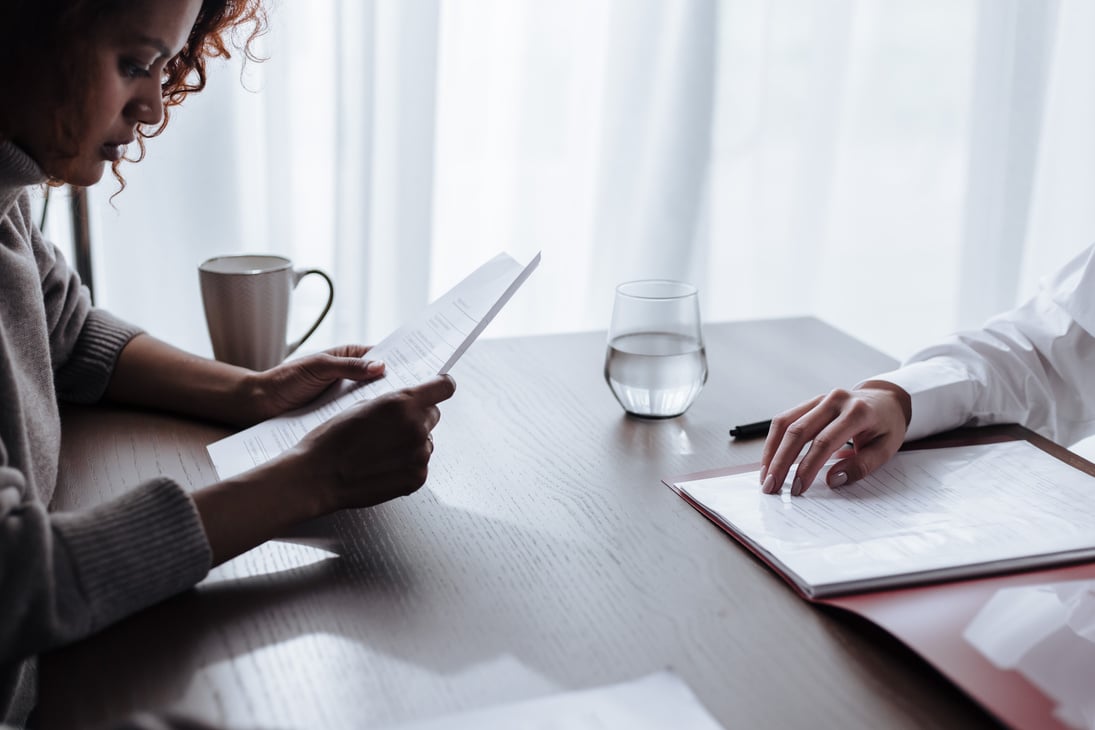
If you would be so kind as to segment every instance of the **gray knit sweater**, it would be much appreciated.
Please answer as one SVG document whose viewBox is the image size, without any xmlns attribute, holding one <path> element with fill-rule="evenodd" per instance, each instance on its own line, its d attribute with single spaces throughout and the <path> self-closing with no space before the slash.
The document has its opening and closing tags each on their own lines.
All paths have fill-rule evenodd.
<svg viewBox="0 0 1095 730">
<path fill-rule="evenodd" d="M 45 177 L 34 161 L 13 144 L 0 142 L 0 723 L 22 724 L 35 699 L 35 655 L 46 649 L 82 638 L 132 613 L 196 584 L 207 574 L 212 556 L 194 504 L 182 488 L 165 477 L 137 485 L 122 498 L 79 513 L 51 513 L 48 508 L 56 485 L 61 432 L 57 401 L 92 403 L 102 398 L 120 351 L 139 330 L 90 305 L 88 294 L 56 248 L 44 240 L 31 218 L 28 187 L 41 184 Z"/>
</svg>

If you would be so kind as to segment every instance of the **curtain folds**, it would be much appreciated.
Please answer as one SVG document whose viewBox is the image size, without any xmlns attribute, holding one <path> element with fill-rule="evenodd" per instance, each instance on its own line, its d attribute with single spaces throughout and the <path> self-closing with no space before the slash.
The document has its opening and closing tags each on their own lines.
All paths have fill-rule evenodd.
<svg viewBox="0 0 1095 730">
<path fill-rule="evenodd" d="M 975 326 L 997 312 L 1013 306 L 1019 286 L 1023 252 L 1028 236 L 1036 167 L 1039 151 L 1049 69 L 1057 32 L 1058 3 L 1053 1 L 1030 3 L 1019 0 L 980 0 L 973 89 L 968 182 L 961 267 L 961 281 L 979 281 L 981 285 L 961 287 L 958 317 L 960 325 Z"/>
<path fill-rule="evenodd" d="M 700 285 L 704 317 L 711 320 L 814 314 L 899 357 L 953 328 L 973 326 L 1030 291 L 1036 279 L 1091 240 L 1095 231 L 1095 87 L 1090 82 L 1095 11 L 1083 0 L 926 0 L 919 2 L 772 0 L 320 0 L 276 5 L 261 64 L 216 66 L 206 91 L 187 101 L 141 164 L 124 168 L 129 187 L 112 201 L 109 181 L 93 190 L 98 301 L 182 347 L 209 353 L 195 269 L 208 255 L 265 250 L 331 271 L 336 281 L 335 310 L 307 348 L 377 339 L 499 249 L 523 258 L 543 250 L 542 267 L 487 332 L 496 335 L 604 328 L 616 283 L 635 278 L 685 278 Z M 303 284 L 294 304 L 294 328 L 302 330 L 323 297 Z"/>
</svg>

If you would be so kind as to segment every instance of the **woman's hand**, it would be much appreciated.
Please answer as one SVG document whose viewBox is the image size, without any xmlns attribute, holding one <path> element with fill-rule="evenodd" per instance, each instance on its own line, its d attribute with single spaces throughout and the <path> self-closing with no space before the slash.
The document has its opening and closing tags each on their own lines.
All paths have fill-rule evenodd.
<svg viewBox="0 0 1095 730">
<path fill-rule="evenodd" d="M 366 507 L 415 492 L 426 481 L 428 463 L 434 448 L 431 432 L 440 419 L 439 403 L 451 397 L 456 389 L 450 376 L 440 376 L 422 384 L 359 403 L 311 431 L 286 457 L 287 466 L 302 476 L 302 484 L 318 498 L 320 514 L 340 509 Z"/>
<path fill-rule="evenodd" d="M 247 402 L 242 410 L 249 415 L 248 421 L 255 423 L 305 405 L 314 399 L 333 384 L 343 379 L 360 382 L 371 381 L 383 375 L 384 363 L 363 359 L 370 347 L 358 345 L 346 345 L 283 363 L 268 370 L 248 375 L 243 389 Z"/>
<path fill-rule="evenodd" d="M 826 481 L 830 487 L 838 487 L 863 478 L 891 458 L 903 443 L 911 415 L 911 398 L 905 390 L 885 381 L 868 381 L 851 391 L 838 389 L 802 404 L 774 418 L 763 450 L 760 476 L 763 492 L 770 494 L 779 493 L 795 460 L 807 443 L 812 441 L 806 454 L 799 463 L 791 489 L 792 496 L 798 496 L 808 489 L 825 463 L 835 454 L 845 456 L 828 470 Z M 851 451 L 845 448 L 849 440 L 855 446 Z"/>
<path fill-rule="evenodd" d="M 154 408 L 245 427 L 307 404 L 338 380 L 367 381 L 380 377 L 384 371 L 384 364 L 362 358 L 371 348 L 358 345 L 347 345 L 290 361 L 261 372 L 193 355 L 144 333 L 133 338 L 121 351 L 106 393 L 108 398 L 116 402 Z"/>
<path fill-rule="evenodd" d="M 449 376 L 440 376 L 422 384 L 355 404 L 311 431 L 292 449 L 256 468 L 197 491 L 193 495 L 216 565 L 276 536 L 297 523 L 341 509 L 372 506 L 414 492 L 426 481 L 433 443 L 430 433 L 441 417 L 437 404 L 453 396 L 455 385 Z"/>
</svg>

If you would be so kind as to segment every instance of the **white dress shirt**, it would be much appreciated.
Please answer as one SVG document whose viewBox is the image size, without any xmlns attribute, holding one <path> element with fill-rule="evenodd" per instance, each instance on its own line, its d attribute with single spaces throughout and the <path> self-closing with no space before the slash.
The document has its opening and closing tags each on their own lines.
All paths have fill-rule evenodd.
<svg viewBox="0 0 1095 730">
<path fill-rule="evenodd" d="M 901 368 L 876 377 L 903 387 L 912 396 L 912 412 L 907 441 L 960 426 L 1018 422 L 1065 446 L 1095 433 L 1095 334 L 1095 244 L 1078 255 L 1054 275 L 1043 281 L 1039 293 L 1018 308 L 990 319 L 981 330 L 958 333 L 911 356 Z"/>
</svg>

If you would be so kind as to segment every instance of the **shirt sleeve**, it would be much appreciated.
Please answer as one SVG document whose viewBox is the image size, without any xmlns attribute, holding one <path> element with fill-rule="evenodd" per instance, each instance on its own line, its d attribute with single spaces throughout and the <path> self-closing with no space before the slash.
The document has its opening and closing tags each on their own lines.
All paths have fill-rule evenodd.
<svg viewBox="0 0 1095 730">
<path fill-rule="evenodd" d="M 989 320 L 982 329 L 958 333 L 911 356 L 901 368 L 877 377 L 904 388 L 912 397 L 912 415 L 906 439 L 911 440 L 960 426 L 1018 422 L 1059 443 L 1067 445 L 1095 432 L 1095 315 L 1095 245 L 1082 252 L 1055 275 L 1044 281 L 1037 295 L 1015 309 Z"/>
</svg>

